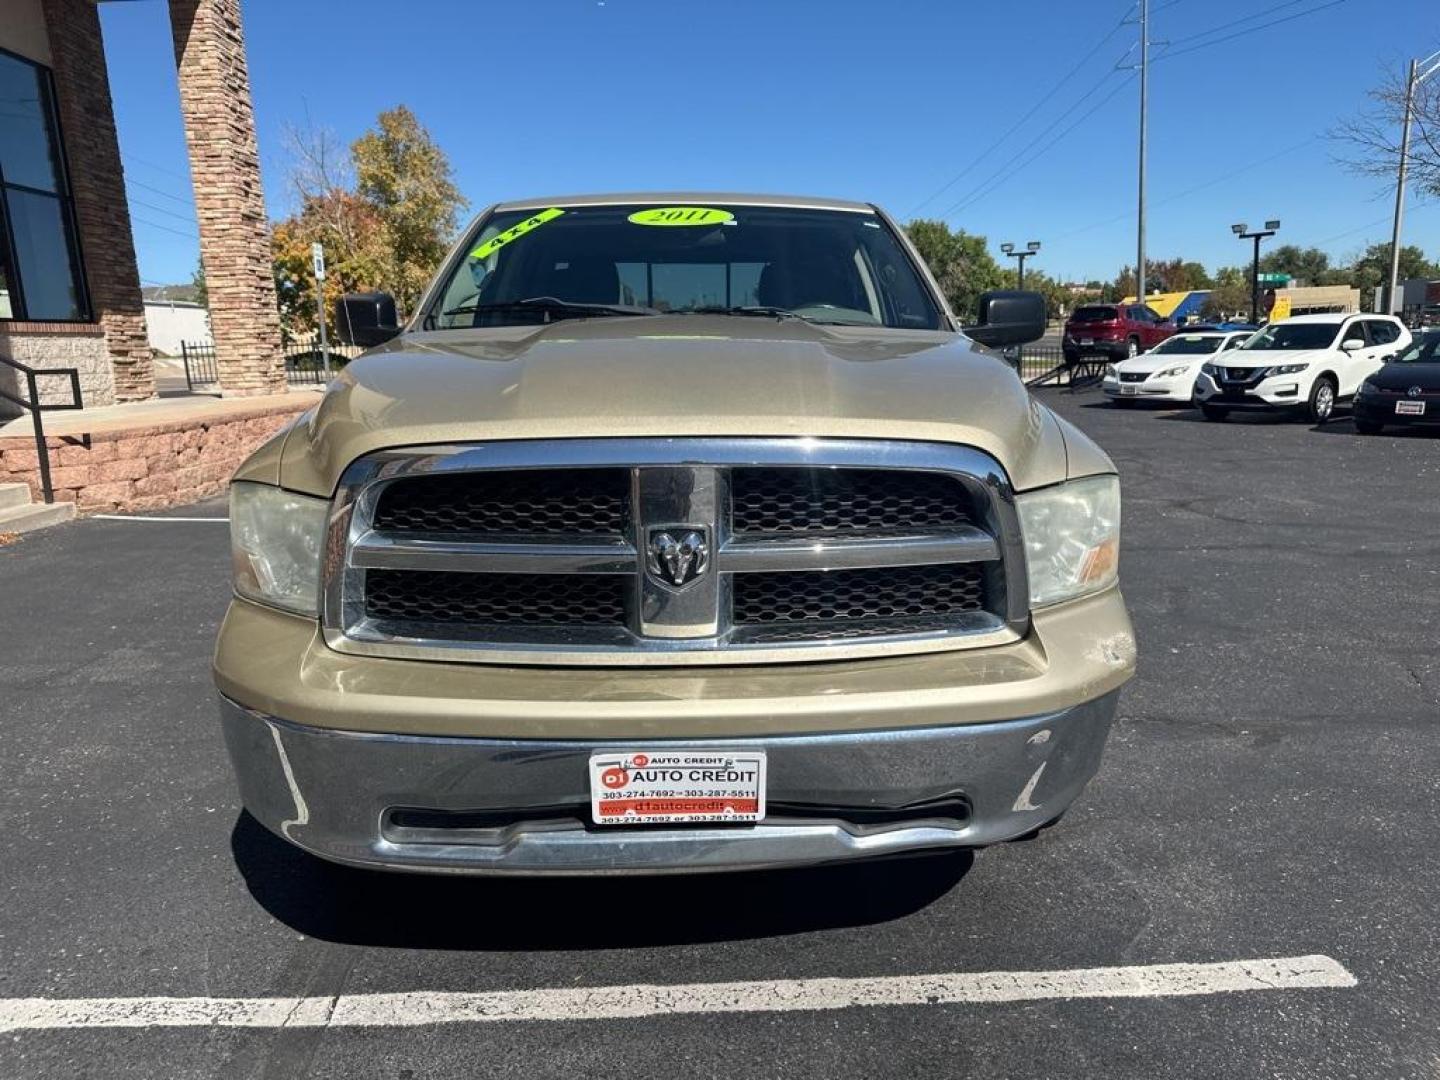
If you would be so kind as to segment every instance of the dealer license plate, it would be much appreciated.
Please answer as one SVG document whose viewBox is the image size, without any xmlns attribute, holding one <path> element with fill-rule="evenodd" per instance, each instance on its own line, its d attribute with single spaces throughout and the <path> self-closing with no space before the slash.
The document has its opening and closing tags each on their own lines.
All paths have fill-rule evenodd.
<svg viewBox="0 0 1440 1080">
<path fill-rule="evenodd" d="M 1132 396 L 1138 394 L 1138 387 L 1131 385 L 1121 385 L 1120 390 L 1121 394 L 1127 396 Z"/>
<path fill-rule="evenodd" d="M 766 761 L 765 751 L 741 751 L 722 753 L 637 749 L 593 753 L 588 761 L 592 819 L 598 825 L 740 823 L 760 821 L 765 815 Z"/>
<path fill-rule="evenodd" d="M 1422 401 L 1401 401 L 1396 403 L 1395 412 L 1399 415 L 1408 415 L 1417 416 L 1424 415 L 1426 410 L 1426 402 Z"/>
</svg>

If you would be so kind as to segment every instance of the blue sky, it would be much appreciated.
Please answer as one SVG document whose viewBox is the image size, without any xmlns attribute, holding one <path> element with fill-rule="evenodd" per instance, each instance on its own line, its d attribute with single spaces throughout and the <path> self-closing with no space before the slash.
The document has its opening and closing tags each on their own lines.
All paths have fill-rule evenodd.
<svg viewBox="0 0 1440 1080">
<path fill-rule="evenodd" d="M 1034 266 L 1068 278 L 1109 277 L 1134 257 L 1136 81 L 1114 68 L 1137 39 L 1123 0 L 869 0 L 515 0 L 401 5 L 355 0 L 340 4 L 246 0 L 244 12 L 267 202 L 273 217 L 288 211 L 286 126 L 323 126 L 348 145 L 388 106 L 409 105 L 447 152 L 473 211 L 496 199 L 564 192 L 685 188 L 839 195 L 875 201 L 900 217 L 938 216 L 992 241 L 1044 242 Z M 1440 3 L 1430 0 L 1153 0 L 1156 48 L 1151 81 L 1150 256 L 1196 258 L 1210 266 L 1244 261 L 1228 225 L 1281 217 L 1283 241 L 1321 246 L 1340 258 L 1388 235 L 1392 192 L 1336 166 L 1325 131 L 1358 109 L 1385 68 L 1440 47 Z M 165 0 L 100 6 L 142 276 L 149 284 L 189 280 L 198 252 Z M 1440 210 L 1412 201 L 1405 240 L 1440 258 Z"/>
</svg>

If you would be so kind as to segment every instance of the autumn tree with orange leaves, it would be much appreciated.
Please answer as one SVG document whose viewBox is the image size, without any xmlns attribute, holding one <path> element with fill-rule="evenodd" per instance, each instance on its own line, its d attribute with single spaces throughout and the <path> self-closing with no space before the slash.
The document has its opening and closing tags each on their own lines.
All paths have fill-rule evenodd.
<svg viewBox="0 0 1440 1080">
<path fill-rule="evenodd" d="M 335 299 L 345 292 L 381 290 L 394 294 L 402 316 L 411 311 L 435 271 L 456 228 L 458 215 L 466 204 L 451 179 L 451 168 L 444 154 L 408 107 L 401 106 L 380 114 L 375 127 L 342 152 L 328 132 L 290 131 L 291 185 L 298 209 L 272 227 L 272 256 L 282 324 L 288 335 L 309 334 L 317 328 L 316 295 L 310 245 L 321 241 L 326 251 L 325 312 L 332 320 Z"/>
</svg>

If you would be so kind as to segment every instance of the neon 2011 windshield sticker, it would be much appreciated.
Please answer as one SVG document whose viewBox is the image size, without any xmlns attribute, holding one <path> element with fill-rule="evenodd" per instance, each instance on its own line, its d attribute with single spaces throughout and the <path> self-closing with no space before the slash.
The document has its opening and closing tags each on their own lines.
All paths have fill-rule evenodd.
<svg viewBox="0 0 1440 1080">
<path fill-rule="evenodd" d="M 548 208 L 537 213 L 483 242 L 470 253 L 470 258 L 480 260 L 486 259 L 500 248 L 563 214 L 564 210 L 557 208 Z"/>
<path fill-rule="evenodd" d="M 730 223 L 735 219 L 733 213 L 721 209 L 702 207 L 657 207 L 634 212 L 628 216 L 628 221 L 637 225 L 658 226 L 705 226 Z"/>
</svg>

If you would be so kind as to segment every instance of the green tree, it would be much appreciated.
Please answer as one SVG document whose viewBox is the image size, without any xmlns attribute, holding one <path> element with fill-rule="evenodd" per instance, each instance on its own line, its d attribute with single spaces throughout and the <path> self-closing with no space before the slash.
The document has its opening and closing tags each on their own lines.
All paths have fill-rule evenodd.
<svg viewBox="0 0 1440 1080">
<path fill-rule="evenodd" d="M 1368 302 L 1375 288 L 1389 283 L 1391 243 L 1382 241 L 1371 245 L 1346 268 L 1347 283 L 1361 290 L 1363 300 Z M 1410 245 L 1400 247 L 1399 279 L 1420 278 L 1429 279 L 1440 278 L 1440 266 L 1428 259 L 1419 246 Z"/>
<path fill-rule="evenodd" d="M 359 138 L 351 147 L 358 196 L 375 209 L 383 232 L 387 259 L 384 277 L 402 312 L 411 311 L 441 261 L 457 224 L 457 213 L 467 204 L 452 181 L 449 161 L 411 111 L 403 105 L 379 114 L 376 129 Z"/>
<path fill-rule="evenodd" d="M 1147 293 L 1160 292 L 1181 292 L 1209 288 L 1212 280 L 1203 265 L 1196 261 L 1176 257 L 1165 260 L 1146 260 L 1147 276 Z M 1122 268 L 1114 282 L 1116 299 L 1135 295 L 1136 283 L 1133 265 L 1127 265 Z"/>
<path fill-rule="evenodd" d="M 1222 267 L 1216 271 L 1211 285 L 1210 294 L 1200 312 L 1202 318 L 1217 321 L 1242 313 L 1248 318 L 1251 301 L 1251 283 L 1249 270 L 1241 267 Z"/>
<path fill-rule="evenodd" d="M 1330 265 L 1329 256 L 1323 251 L 1314 247 L 1303 248 L 1297 245 L 1285 244 L 1261 256 L 1260 265 L 1261 272 L 1287 274 L 1302 285 L 1309 286 L 1331 284 L 1336 275 Z"/>
<path fill-rule="evenodd" d="M 988 251 L 986 239 L 957 230 L 953 232 L 941 221 L 923 219 L 910 222 L 905 228 L 908 235 L 929 267 L 956 316 L 964 322 L 978 317 L 978 297 L 985 291 L 1003 287 L 1005 279 L 1002 270 Z"/>
<path fill-rule="evenodd" d="M 194 290 L 194 299 L 196 303 L 208 309 L 208 291 L 202 259 L 197 258 L 196 267 L 192 275 L 191 283 Z"/>
</svg>

